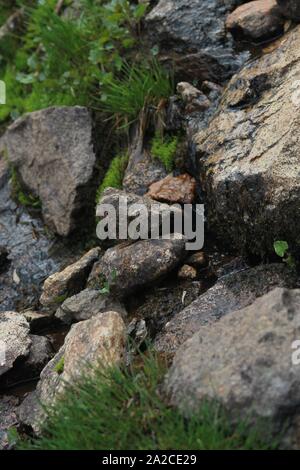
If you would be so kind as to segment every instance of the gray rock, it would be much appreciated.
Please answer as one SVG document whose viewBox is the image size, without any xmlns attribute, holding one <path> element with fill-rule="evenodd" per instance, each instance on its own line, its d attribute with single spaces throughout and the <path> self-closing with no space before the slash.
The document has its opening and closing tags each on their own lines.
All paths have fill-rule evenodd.
<svg viewBox="0 0 300 470">
<path fill-rule="evenodd" d="M 163 54 L 175 62 L 175 67 L 183 80 L 195 79 L 204 80 L 210 80 L 219 82 L 228 78 L 238 69 L 242 62 L 244 57 L 233 51 L 231 36 L 226 35 L 224 24 L 226 15 L 232 6 L 242 2 L 221 2 L 217 0 L 161 0 L 146 17 L 146 25 L 149 37 L 153 44 L 158 44 Z"/>
<path fill-rule="evenodd" d="M 155 341 L 155 349 L 166 352 L 174 352 L 182 344 L 203 326 L 214 323 L 227 314 L 234 310 L 240 309 L 249 305 L 258 297 L 278 286 L 283 287 L 293 287 L 297 286 L 297 280 L 296 276 L 282 264 L 264 265 L 230 274 L 219 279 L 215 285 L 184 309 L 175 314 L 166 325 L 164 329 L 158 335 Z"/>
<path fill-rule="evenodd" d="M 186 413 L 198 407 L 202 400 L 211 399 L 221 402 L 229 411 L 233 419 L 239 416 L 270 419 L 273 423 L 273 431 L 282 431 L 285 424 L 290 424 L 284 435 L 285 446 L 299 446 L 299 420 L 300 384 L 299 365 L 294 365 L 292 359 L 292 343 L 299 338 L 300 326 L 300 290 L 292 290 L 277 288 L 257 300 L 251 305 L 241 310 L 232 312 L 213 325 L 204 326 L 178 350 L 167 378 L 167 390 L 172 400 Z"/>
<path fill-rule="evenodd" d="M 73 326 L 66 338 L 63 346 L 55 356 L 46 366 L 42 372 L 35 392 L 27 396 L 21 405 L 18 411 L 18 416 L 21 423 L 31 427 L 36 434 L 40 434 L 41 426 L 45 419 L 45 415 L 41 404 L 48 406 L 55 406 L 55 401 L 65 388 L 66 384 L 77 380 L 79 376 L 85 373 L 91 373 L 89 366 L 100 366 L 105 367 L 120 363 L 124 360 L 125 356 L 126 328 L 121 316 L 116 312 L 102 312 L 89 320 L 80 322 Z"/>
<path fill-rule="evenodd" d="M 299 150 L 300 146 L 298 113 L 300 105 L 299 92 L 300 56 L 300 30 L 298 26 L 291 31 L 274 51 L 249 64 L 231 80 L 223 96 L 220 107 L 207 129 L 199 132 L 195 138 L 202 188 L 207 200 L 206 208 L 210 228 L 217 233 L 222 243 L 238 250 L 243 250 L 260 255 L 274 253 L 273 242 L 277 240 L 287 240 L 291 247 L 297 245 L 300 223 L 298 204 L 300 193 L 300 181 Z"/>
<path fill-rule="evenodd" d="M 45 366 L 50 361 L 54 354 L 53 348 L 51 342 L 47 337 L 38 335 L 32 335 L 31 333 L 30 338 L 32 342 L 29 354 L 25 361 L 23 368 L 27 368 L 23 375 L 28 379 L 29 378 L 38 376 Z"/>
<path fill-rule="evenodd" d="M 102 258 L 99 264 L 99 272 L 109 284 L 110 292 L 119 297 L 125 297 L 142 287 L 156 281 L 172 271 L 178 265 L 185 255 L 185 240 L 182 235 L 176 234 L 169 240 L 142 240 L 132 244 L 124 244 L 108 249 Z"/>
<path fill-rule="evenodd" d="M 0 312 L 0 376 L 1 376 L 13 368 L 16 361 L 24 358 L 28 356 L 32 343 L 30 336 L 29 324 L 24 317 L 16 312 Z"/>
<path fill-rule="evenodd" d="M 288 18 L 294 21 L 300 22 L 300 5 L 298 0 L 276 0 L 280 8 L 280 11 Z"/>
<path fill-rule="evenodd" d="M 119 312 L 122 316 L 126 317 L 126 311 L 119 301 L 110 297 L 110 296 L 101 294 L 99 290 L 91 289 L 85 289 L 78 294 L 67 299 L 58 309 L 55 315 L 58 319 L 68 324 L 89 319 L 102 312 L 107 311 L 112 311 Z"/>
<path fill-rule="evenodd" d="M 91 116 L 88 110 L 82 107 L 64 107 L 60 108 L 50 108 L 25 115 L 12 124 L 8 129 L 5 136 L 5 142 L 9 159 L 16 169 L 25 187 L 35 195 L 39 197 L 42 203 L 42 210 L 45 222 L 59 235 L 67 236 L 77 227 L 86 226 L 91 216 L 92 202 L 95 195 L 94 184 L 96 157 L 93 147 L 92 131 L 93 132 Z"/>
<path fill-rule="evenodd" d="M 40 303 L 45 307 L 57 308 L 59 304 L 63 302 L 66 298 L 79 292 L 84 288 L 89 275 L 95 262 L 99 259 L 100 253 L 100 248 L 93 248 L 83 256 L 76 262 L 68 266 L 63 270 L 50 276 L 50 277 L 45 280 L 43 287 L 43 292 L 40 299 Z"/>
<path fill-rule="evenodd" d="M 9 429 L 10 429 L 18 424 L 18 420 L 17 418 L 16 411 L 19 401 L 18 397 L 10 396 L 4 396 L 0 398 L 0 450 L 9 450 L 12 448 L 12 444 L 9 439 L 8 434 Z"/>
</svg>

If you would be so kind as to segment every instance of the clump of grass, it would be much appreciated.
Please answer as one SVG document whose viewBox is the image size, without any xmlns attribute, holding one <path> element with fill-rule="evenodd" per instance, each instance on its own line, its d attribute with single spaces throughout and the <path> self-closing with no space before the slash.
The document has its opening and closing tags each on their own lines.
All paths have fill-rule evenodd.
<svg viewBox="0 0 300 470">
<path fill-rule="evenodd" d="M 120 189 L 122 188 L 122 186 L 124 175 L 128 162 L 128 155 L 126 154 L 124 155 L 116 156 L 112 161 L 108 170 L 97 192 L 96 198 L 96 202 L 99 201 L 105 189 L 109 187 Z"/>
<path fill-rule="evenodd" d="M 142 356 L 135 366 L 125 370 L 115 367 L 104 371 L 100 367 L 95 369 L 92 374 L 86 374 L 78 383 L 67 386 L 64 394 L 48 412 L 48 417 L 40 439 L 19 443 L 19 448 L 38 450 L 169 450 L 236 449 L 264 449 L 269 448 L 258 429 L 247 427 L 244 422 L 232 427 L 227 418 L 226 412 L 214 403 L 205 403 L 188 419 L 183 417 L 178 410 L 170 406 L 160 387 L 166 371 L 166 362 L 156 355 Z"/>
<path fill-rule="evenodd" d="M 177 149 L 178 143 L 178 137 L 163 136 L 159 134 L 156 134 L 152 141 L 151 150 L 151 155 L 155 158 L 159 159 L 165 167 L 167 171 L 171 172 L 174 168 L 174 161 Z"/>
<path fill-rule="evenodd" d="M 63 355 L 57 363 L 55 367 L 55 371 L 60 375 L 63 373 L 64 369 L 64 357 Z"/>
<path fill-rule="evenodd" d="M 139 116 L 141 111 L 147 112 L 151 106 L 154 110 L 158 108 L 161 101 L 169 98 L 173 91 L 173 83 L 168 72 L 162 68 L 157 61 L 154 59 L 147 63 L 131 66 L 127 63 L 124 63 L 119 76 L 111 77 L 104 83 L 102 88 L 101 107 L 108 113 L 119 118 L 119 126 L 127 126 L 136 120 Z"/>
</svg>

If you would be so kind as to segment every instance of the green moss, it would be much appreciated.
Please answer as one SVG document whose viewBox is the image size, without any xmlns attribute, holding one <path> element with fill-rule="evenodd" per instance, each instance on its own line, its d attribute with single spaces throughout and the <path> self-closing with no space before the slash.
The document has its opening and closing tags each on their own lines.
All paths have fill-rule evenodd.
<svg viewBox="0 0 300 470">
<path fill-rule="evenodd" d="M 167 171 L 171 172 L 174 168 L 174 161 L 177 149 L 178 143 L 178 137 L 172 137 L 166 136 L 164 137 L 158 134 L 157 134 L 152 141 L 151 151 L 151 155 L 155 158 L 159 159 L 164 165 Z"/>
<path fill-rule="evenodd" d="M 101 199 L 102 194 L 106 188 L 110 187 L 118 189 L 121 189 L 125 172 L 128 162 L 128 155 L 123 155 L 117 156 L 113 159 L 107 172 L 101 184 L 98 189 L 96 197 L 96 203 Z"/>
<path fill-rule="evenodd" d="M 92 374 L 87 372 L 76 384 L 66 386 L 64 394 L 47 413 L 48 417 L 40 439 L 20 443 L 18 448 L 45 450 L 160 450 L 263 449 L 272 447 L 267 440 L 267 426 L 249 426 L 243 421 L 231 427 L 226 411 L 215 403 L 204 403 L 189 418 L 183 417 L 181 413 L 170 405 L 166 396 L 162 394 L 160 386 L 166 371 L 165 361 L 158 355 L 151 355 L 138 357 L 136 364 L 125 370 L 116 367 L 104 371 L 102 367 L 97 367 Z"/>
<path fill-rule="evenodd" d="M 60 375 L 63 373 L 64 369 L 64 356 L 62 356 L 58 362 L 55 367 L 55 371 Z"/>
<path fill-rule="evenodd" d="M 11 170 L 11 175 L 12 193 L 13 197 L 23 206 L 32 208 L 37 209 L 41 208 L 41 202 L 39 198 L 24 191 L 18 177 L 17 172 L 14 167 Z"/>
</svg>

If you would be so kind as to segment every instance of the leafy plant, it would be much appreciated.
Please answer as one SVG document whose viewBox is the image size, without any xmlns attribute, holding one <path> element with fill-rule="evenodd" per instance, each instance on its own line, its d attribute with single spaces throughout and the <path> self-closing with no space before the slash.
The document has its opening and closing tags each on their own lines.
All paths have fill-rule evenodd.
<svg viewBox="0 0 300 470">
<path fill-rule="evenodd" d="M 19 443 L 19 448 L 42 450 L 160 450 L 247 449 L 264 449 L 272 447 L 266 439 L 265 428 L 250 427 L 243 421 L 232 427 L 225 411 L 215 403 L 203 403 L 199 409 L 188 418 L 183 417 L 178 410 L 169 405 L 168 401 L 160 390 L 160 386 L 166 371 L 166 361 L 157 355 L 152 354 L 139 357 L 137 362 L 128 369 L 114 367 L 104 371 L 100 366 L 91 373 L 87 373 L 75 384 L 67 386 L 64 394 L 47 413 L 48 417 L 41 438 Z"/>
<path fill-rule="evenodd" d="M 100 294 L 104 295 L 109 294 L 110 294 L 111 288 L 111 284 L 117 277 L 117 273 L 115 269 L 111 272 L 110 279 L 103 278 L 105 279 L 101 278 L 99 279 L 101 287 L 100 290 Z"/>
<path fill-rule="evenodd" d="M 123 180 L 128 161 L 128 155 L 126 154 L 124 155 L 116 156 L 112 161 L 108 170 L 101 184 L 98 189 L 96 197 L 97 202 L 100 200 L 103 193 L 106 188 L 110 187 L 118 189 L 121 189 L 122 187 Z"/>
<path fill-rule="evenodd" d="M 21 205 L 32 208 L 37 209 L 41 208 L 41 202 L 39 198 L 31 194 L 25 192 L 22 188 L 22 186 L 17 175 L 15 168 L 12 168 L 11 173 L 11 177 L 12 193 L 13 195 Z"/>
<path fill-rule="evenodd" d="M 275 241 L 274 244 L 274 249 L 277 256 L 281 257 L 283 261 L 284 262 L 290 267 L 294 267 L 295 265 L 295 261 L 293 257 L 290 253 L 289 250 L 289 246 L 287 242 L 285 241 Z"/>
<path fill-rule="evenodd" d="M 178 137 L 163 136 L 157 133 L 152 142 L 151 151 L 151 155 L 155 158 L 159 159 L 164 165 L 167 171 L 171 172 L 174 167 L 174 159 L 176 154 L 178 143 Z"/>
</svg>

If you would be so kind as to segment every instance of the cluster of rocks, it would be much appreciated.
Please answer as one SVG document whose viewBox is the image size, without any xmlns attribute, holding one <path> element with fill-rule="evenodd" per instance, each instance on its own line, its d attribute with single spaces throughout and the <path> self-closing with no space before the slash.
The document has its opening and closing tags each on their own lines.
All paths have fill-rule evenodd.
<svg viewBox="0 0 300 470">
<path fill-rule="evenodd" d="M 9 171 L 3 157 L 0 161 L 0 209 L 6 234 L 0 234 L 0 284 L 4 274 L 23 286 L 21 263 L 25 263 L 29 245 L 31 259 L 38 250 L 47 262 L 42 274 L 31 268 L 29 279 L 37 278 L 38 308 L 16 310 L 0 296 L 0 388 L 5 390 L 22 380 L 39 378 L 37 386 L 22 402 L 12 396 L 1 397 L 0 446 L 9 447 L 6 431 L 9 427 L 21 424 L 38 434 L 45 415 L 40 404 L 53 405 L 68 383 L 93 370 L 87 366 L 124 364 L 128 361 L 127 336 L 133 336 L 138 345 L 151 336 L 157 351 L 175 356 L 165 381 L 165 389 L 174 403 L 188 416 L 203 400 L 212 399 L 222 403 L 230 412 L 233 422 L 242 413 L 254 421 L 263 417 L 272 420 L 274 432 L 288 424 L 282 446 L 299 447 L 299 372 L 292 360 L 292 346 L 300 331 L 300 294 L 298 273 L 284 264 L 261 264 L 254 267 L 238 260 L 218 268 L 214 267 L 213 256 L 203 252 L 187 253 L 184 235 L 171 230 L 169 239 L 116 239 L 86 252 L 71 263 L 57 263 L 48 255 L 49 241 L 45 234 L 29 235 L 28 227 L 20 234 L 20 218 L 36 231 L 42 224 L 25 211 L 21 212 L 10 197 Z M 171 97 L 165 117 L 167 130 L 186 130 L 190 142 L 180 147 L 182 161 L 179 172 L 170 174 L 152 155 L 139 132 L 133 138 L 122 190 L 110 188 L 103 193 L 97 208 L 97 216 L 104 217 L 101 207 L 107 204 L 117 208 L 121 197 L 126 198 L 129 210 L 128 223 L 135 217 L 134 206 L 141 203 L 148 210 L 147 218 L 167 215 L 173 203 L 191 204 L 199 201 L 199 192 L 206 205 L 208 228 L 235 252 L 265 256 L 272 253 L 274 240 L 286 239 L 292 247 L 297 244 L 300 223 L 298 213 L 299 190 L 298 127 L 300 56 L 300 27 L 289 23 L 300 20 L 300 9 L 297 1 L 223 1 L 160 0 L 145 19 L 147 39 L 160 45 L 160 60 L 175 62 L 178 96 Z M 95 188 L 106 167 L 99 160 L 97 139 L 91 113 L 83 107 L 55 107 L 26 115 L 10 126 L 0 142 L 0 148 L 13 166 L 24 189 L 40 199 L 44 222 L 59 236 L 69 236 L 78 229 L 87 228 L 94 213 Z M 234 38 L 260 42 L 285 34 L 258 58 L 242 66 L 250 54 L 234 52 Z M 45 326 L 56 322 L 69 328 L 64 341 L 58 350 L 43 332 Z M 15 245 L 9 231 L 15 231 L 19 240 L 27 240 L 25 246 Z"/>
</svg>

